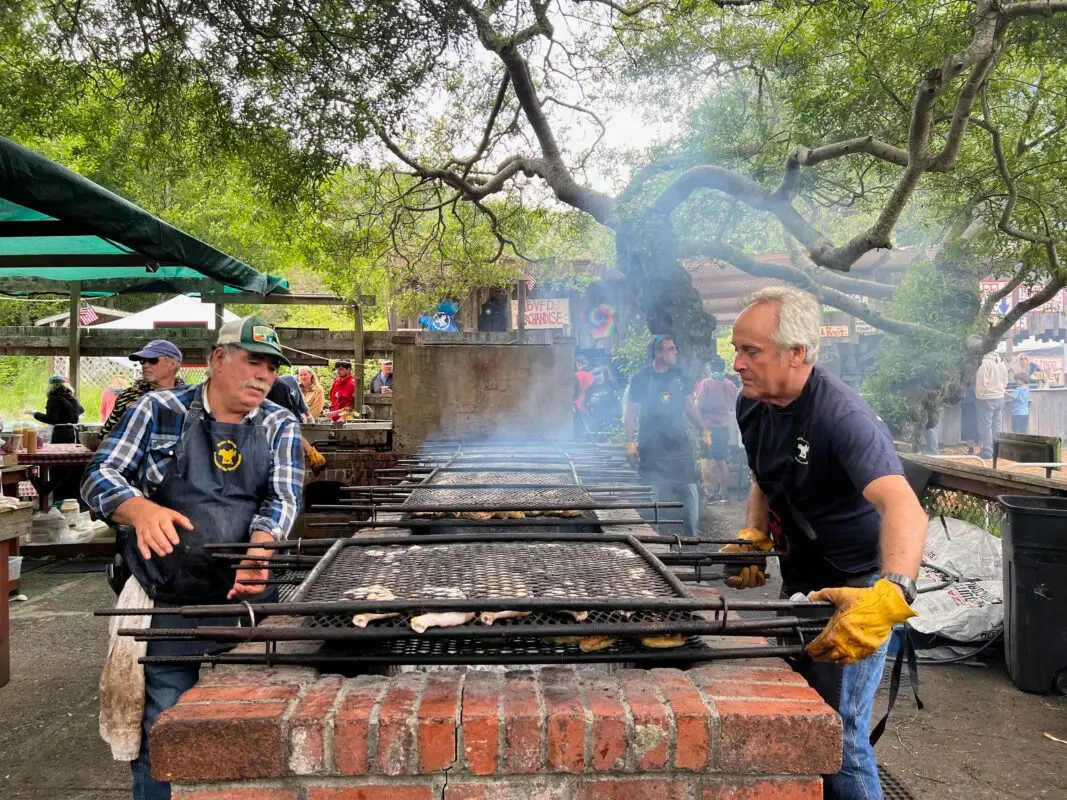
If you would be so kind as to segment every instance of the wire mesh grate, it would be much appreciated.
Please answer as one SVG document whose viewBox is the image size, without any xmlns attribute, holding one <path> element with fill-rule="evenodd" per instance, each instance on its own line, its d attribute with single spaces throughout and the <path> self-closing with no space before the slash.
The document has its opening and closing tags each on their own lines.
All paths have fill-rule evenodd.
<svg viewBox="0 0 1067 800">
<path fill-rule="evenodd" d="M 913 795 L 904 783 L 890 773 L 884 765 L 878 764 L 878 771 L 879 777 L 885 800 L 915 800 Z"/>
</svg>

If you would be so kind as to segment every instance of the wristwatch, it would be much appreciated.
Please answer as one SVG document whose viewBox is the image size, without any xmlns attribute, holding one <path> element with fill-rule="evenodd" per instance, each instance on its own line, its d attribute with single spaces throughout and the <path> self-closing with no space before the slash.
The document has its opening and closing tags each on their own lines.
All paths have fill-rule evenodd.
<svg viewBox="0 0 1067 800">
<path fill-rule="evenodd" d="M 915 599 L 918 592 L 916 582 L 909 577 L 900 573 L 885 573 L 882 577 L 900 588 L 906 601 L 910 605 Z"/>
</svg>

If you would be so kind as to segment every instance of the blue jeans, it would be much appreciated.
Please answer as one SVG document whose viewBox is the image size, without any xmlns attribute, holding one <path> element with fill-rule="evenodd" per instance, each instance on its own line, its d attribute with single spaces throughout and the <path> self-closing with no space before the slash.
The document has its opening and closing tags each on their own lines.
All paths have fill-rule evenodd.
<svg viewBox="0 0 1067 800">
<path fill-rule="evenodd" d="M 683 505 L 682 511 L 683 527 L 682 535 L 695 538 L 698 534 L 699 512 L 699 490 L 696 483 L 674 484 L 652 480 L 651 484 L 655 501 L 660 502 L 680 501 Z M 676 518 L 672 512 L 678 509 L 660 510 L 660 518 Z M 646 519 L 652 519 L 651 513 L 642 513 Z M 653 509 L 645 509 L 644 512 L 651 512 Z"/>
<path fill-rule="evenodd" d="M 182 694 L 193 687 L 199 679 L 199 664 L 183 665 L 158 665 L 148 664 L 144 666 L 145 672 L 145 705 L 140 752 L 140 756 L 131 763 L 133 778 L 133 800 L 171 800 L 171 790 L 170 783 L 158 781 L 151 776 L 151 759 L 149 745 L 149 733 L 156 720 L 163 711 L 175 705 Z"/>
<path fill-rule="evenodd" d="M 883 675 L 888 644 L 888 638 L 874 654 L 854 664 L 843 666 L 838 712 L 842 718 L 844 731 L 842 770 L 826 779 L 832 797 L 851 800 L 882 800 L 883 796 L 873 747 L 869 743 L 874 699 Z"/>
</svg>

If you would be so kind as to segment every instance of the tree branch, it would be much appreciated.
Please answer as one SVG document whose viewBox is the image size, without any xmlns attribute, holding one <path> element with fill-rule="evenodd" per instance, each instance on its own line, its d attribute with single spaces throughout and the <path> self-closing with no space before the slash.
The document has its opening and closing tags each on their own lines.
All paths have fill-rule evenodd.
<svg viewBox="0 0 1067 800">
<path fill-rule="evenodd" d="M 1063 277 L 1055 276 L 1040 291 L 1014 306 L 997 325 L 992 326 L 987 334 L 981 340 L 984 347 L 982 352 L 986 352 L 997 344 L 1023 315 L 1043 305 L 1054 297 L 1067 284 Z"/>
</svg>

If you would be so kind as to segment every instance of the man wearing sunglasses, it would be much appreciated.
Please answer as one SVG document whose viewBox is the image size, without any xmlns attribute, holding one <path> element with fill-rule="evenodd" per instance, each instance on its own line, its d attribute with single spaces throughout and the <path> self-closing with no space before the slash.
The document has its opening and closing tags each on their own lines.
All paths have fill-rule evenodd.
<svg viewBox="0 0 1067 800">
<path fill-rule="evenodd" d="M 182 362 L 182 354 L 178 347 L 166 340 L 153 340 L 140 351 L 130 354 L 129 359 L 141 366 L 142 378 L 137 384 L 123 391 L 116 399 L 112 412 L 102 427 L 101 435 L 105 437 L 119 424 L 126 413 L 141 397 L 150 391 L 169 389 L 184 385 L 184 381 L 177 375 Z"/>
</svg>

